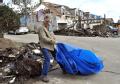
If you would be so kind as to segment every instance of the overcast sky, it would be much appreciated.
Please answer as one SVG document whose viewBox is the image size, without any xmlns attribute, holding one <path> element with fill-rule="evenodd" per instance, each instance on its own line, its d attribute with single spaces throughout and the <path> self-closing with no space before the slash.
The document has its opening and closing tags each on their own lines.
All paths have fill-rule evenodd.
<svg viewBox="0 0 120 84">
<path fill-rule="evenodd" d="M 90 12 L 90 13 L 102 16 L 104 16 L 105 13 L 108 18 L 110 17 L 114 18 L 115 22 L 118 18 L 119 20 L 120 14 L 120 9 L 119 11 L 120 5 L 120 0 L 43 0 L 46 1 L 51 2 L 63 5 L 66 5 L 72 8 L 80 8 L 78 9 L 82 10 L 86 12 Z M 4 1 L 8 2 L 11 0 L 6 0 Z M 35 2 L 36 1 L 40 1 L 38 0 L 32 0 Z"/>
</svg>

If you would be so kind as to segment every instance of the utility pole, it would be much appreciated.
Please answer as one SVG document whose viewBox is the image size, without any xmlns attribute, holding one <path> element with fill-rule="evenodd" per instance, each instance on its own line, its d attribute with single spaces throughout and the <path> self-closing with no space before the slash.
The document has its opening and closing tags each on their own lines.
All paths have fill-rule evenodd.
<svg viewBox="0 0 120 84">
<path fill-rule="evenodd" d="M 78 14 L 78 16 L 79 28 L 82 28 L 81 23 L 81 13 L 80 15 L 81 9 Z"/>
<path fill-rule="evenodd" d="M 104 14 L 104 27 L 106 24 L 106 14 Z"/>
<path fill-rule="evenodd" d="M 89 12 L 85 12 L 86 22 L 87 28 L 91 27 L 89 25 L 89 15 L 90 13 Z"/>
</svg>

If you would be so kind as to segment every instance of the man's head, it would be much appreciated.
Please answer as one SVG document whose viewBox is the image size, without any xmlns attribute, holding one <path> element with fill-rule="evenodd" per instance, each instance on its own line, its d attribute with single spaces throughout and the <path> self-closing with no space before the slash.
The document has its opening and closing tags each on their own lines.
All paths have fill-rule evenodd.
<svg viewBox="0 0 120 84">
<path fill-rule="evenodd" d="M 48 28 L 50 20 L 49 16 L 47 15 L 45 15 L 44 20 L 44 24 L 46 28 Z"/>
</svg>

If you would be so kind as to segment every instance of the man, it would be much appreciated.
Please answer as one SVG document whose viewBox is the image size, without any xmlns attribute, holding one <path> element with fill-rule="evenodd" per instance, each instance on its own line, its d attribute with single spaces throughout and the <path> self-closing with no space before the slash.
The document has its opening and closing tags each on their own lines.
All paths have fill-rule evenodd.
<svg viewBox="0 0 120 84">
<path fill-rule="evenodd" d="M 45 16 L 44 19 L 42 26 L 41 25 L 38 29 L 39 42 L 41 47 L 41 50 L 44 56 L 44 60 L 43 67 L 41 75 L 41 80 L 44 82 L 49 82 L 49 80 L 47 76 L 50 65 L 50 60 L 51 56 L 49 55 L 51 55 L 50 51 L 54 51 L 55 39 L 54 38 L 48 30 L 49 30 L 50 19 L 49 16 Z"/>
</svg>

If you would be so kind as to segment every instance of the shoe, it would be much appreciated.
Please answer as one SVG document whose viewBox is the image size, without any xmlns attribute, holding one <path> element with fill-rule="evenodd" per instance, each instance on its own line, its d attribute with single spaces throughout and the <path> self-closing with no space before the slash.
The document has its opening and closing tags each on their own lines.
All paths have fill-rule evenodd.
<svg viewBox="0 0 120 84">
<path fill-rule="evenodd" d="M 47 83 L 48 81 L 49 83 L 49 80 L 47 76 L 41 76 L 40 78 L 42 81 Z"/>
</svg>

